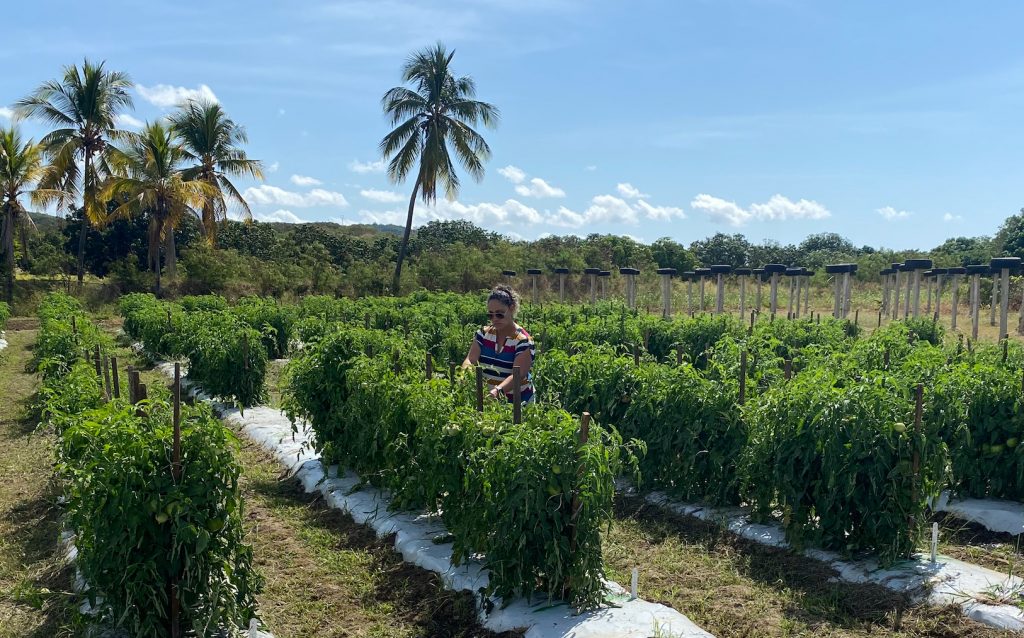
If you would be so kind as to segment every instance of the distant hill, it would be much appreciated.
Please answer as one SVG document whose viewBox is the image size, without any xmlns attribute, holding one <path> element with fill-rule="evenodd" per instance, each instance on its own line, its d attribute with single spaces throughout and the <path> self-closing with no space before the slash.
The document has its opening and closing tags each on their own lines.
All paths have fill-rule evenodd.
<svg viewBox="0 0 1024 638">
<path fill-rule="evenodd" d="M 61 219 L 52 215 L 41 213 L 30 212 L 29 216 L 40 232 L 45 232 L 58 229 Z"/>
<path fill-rule="evenodd" d="M 333 233 L 361 238 L 370 238 L 376 235 L 384 233 L 401 236 L 404 231 L 403 227 L 396 225 L 370 224 L 362 224 L 344 225 L 333 222 L 310 222 L 302 224 L 298 224 L 283 222 L 264 222 L 277 232 L 288 232 L 300 226 L 313 226 L 324 232 Z"/>
</svg>

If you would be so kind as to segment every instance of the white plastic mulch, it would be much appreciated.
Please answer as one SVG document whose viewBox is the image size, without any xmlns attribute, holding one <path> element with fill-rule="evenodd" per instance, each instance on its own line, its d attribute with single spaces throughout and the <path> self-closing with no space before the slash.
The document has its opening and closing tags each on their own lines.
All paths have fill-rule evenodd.
<svg viewBox="0 0 1024 638">
<path fill-rule="evenodd" d="M 826 563 L 838 573 L 841 580 L 853 583 L 875 583 L 894 591 L 908 594 L 936 606 L 960 604 L 966 616 L 988 625 L 1003 629 L 1024 630 L 1024 610 L 1014 605 L 1024 594 L 1024 580 L 940 555 L 933 564 L 929 557 L 916 557 L 884 569 L 874 560 L 844 560 L 838 553 L 813 549 L 802 552 L 806 556 Z M 752 523 L 745 508 L 719 508 L 678 502 L 658 491 L 643 496 L 648 502 L 682 515 L 689 516 L 714 523 L 741 537 L 769 546 L 783 548 L 789 547 L 783 530 L 779 525 Z"/>
<path fill-rule="evenodd" d="M 307 444 L 312 433 L 293 434 L 291 423 L 279 410 L 267 407 L 247 408 L 243 415 L 238 409 L 219 403 L 213 403 L 223 420 L 240 429 L 243 434 L 269 451 L 297 478 L 308 492 L 320 492 L 330 506 L 346 512 L 357 522 L 371 526 L 381 538 L 395 533 L 395 546 L 406 561 L 440 574 L 447 588 L 472 592 L 482 604 L 478 590 L 488 582 L 488 572 L 476 561 L 457 567 L 452 564 L 452 544 L 434 542 L 448 534 L 441 521 L 435 517 L 405 512 L 390 512 L 387 493 L 369 486 L 361 485 L 358 477 L 350 472 L 339 473 L 337 466 L 331 466 L 326 475 L 318 456 Z M 564 603 L 549 604 L 546 599 L 532 602 L 520 599 L 503 608 L 500 600 L 495 601 L 491 613 L 480 612 L 481 625 L 492 631 L 525 630 L 525 638 L 646 638 L 657 633 L 675 638 L 714 638 L 671 607 L 631 598 L 618 584 L 608 583 L 610 600 L 616 605 L 577 615 Z M 173 363 L 160 363 L 157 368 L 169 377 L 173 377 Z M 210 400 L 201 393 L 195 393 L 198 398 Z"/>
<path fill-rule="evenodd" d="M 0 331 L 0 350 L 2 350 L 8 347 L 8 342 L 5 338 L 6 335 L 4 331 Z"/>
<path fill-rule="evenodd" d="M 953 499 L 948 492 L 943 492 L 937 501 L 932 504 L 933 511 L 949 513 L 959 519 L 979 524 L 991 531 L 1016 535 L 1024 534 L 1024 504 L 1011 501 L 988 499 Z"/>
</svg>

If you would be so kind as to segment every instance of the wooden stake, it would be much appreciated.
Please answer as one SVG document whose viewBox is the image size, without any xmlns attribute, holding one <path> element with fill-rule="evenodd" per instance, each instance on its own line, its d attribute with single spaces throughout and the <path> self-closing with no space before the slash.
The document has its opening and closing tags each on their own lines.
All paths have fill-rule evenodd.
<svg viewBox="0 0 1024 638">
<path fill-rule="evenodd" d="M 173 399 L 173 418 L 172 422 L 173 428 L 172 455 L 172 477 L 176 485 L 180 482 L 182 473 L 181 460 L 180 400 L 181 396 L 180 362 L 174 362 Z M 172 574 L 169 582 L 170 598 L 170 610 L 169 614 L 170 628 L 172 638 L 180 638 L 181 634 L 180 621 L 180 602 L 178 592 L 178 574 Z"/>
<path fill-rule="evenodd" d="M 114 398 L 119 399 L 120 397 L 120 388 L 118 367 L 117 358 L 112 356 L 110 360 L 111 362 L 113 389 L 113 394 Z"/>
<path fill-rule="evenodd" d="M 513 366 L 512 376 L 513 380 L 513 424 L 521 424 L 522 420 L 522 414 L 521 385 L 522 385 L 521 370 L 519 366 Z"/>
<path fill-rule="evenodd" d="M 1003 343 L 1002 362 L 1005 366 L 1008 360 L 1008 339 L 1009 335 L 1007 334 L 1003 337 Z"/>
<path fill-rule="evenodd" d="M 475 369 L 476 375 L 476 403 L 477 411 L 483 413 L 483 374 L 482 369 L 478 364 Z"/>
<path fill-rule="evenodd" d="M 918 501 L 918 489 L 920 466 L 920 452 L 917 443 L 920 437 L 920 433 L 922 425 L 923 407 L 923 384 L 919 383 L 916 387 L 915 394 L 915 415 L 914 428 L 915 436 L 914 447 L 912 455 L 912 504 L 916 505 Z M 916 524 L 916 519 L 912 516 L 910 518 L 910 531 L 912 535 Z"/>
<path fill-rule="evenodd" d="M 454 388 L 456 378 L 457 366 L 456 361 L 449 361 L 449 380 Z"/>
<path fill-rule="evenodd" d="M 570 540 L 570 552 L 575 553 L 577 544 L 576 523 L 580 510 L 579 495 L 579 483 L 583 478 L 585 469 L 581 462 L 577 469 L 576 479 L 577 483 L 573 491 L 573 495 L 570 507 L 570 518 L 568 526 L 568 532 Z M 589 429 L 591 417 L 589 411 L 582 414 L 581 424 L 579 432 L 579 447 L 581 448 L 587 444 L 589 439 Z M 563 591 L 563 598 L 565 595 L 565 591 Z"/>
<path fill-rule="evenodd" d="M 787 358 L 784 362 L 784 372 L 785 380 L 789 381 L 792 376 L 792 360 Z"/>
<path fill-rule="evenodd" d="M 741 405 L 745 403 L 746 385 L 746 375 L 748 352 L 744 349 L 741 353 L 739 384 L 739 404 Z"/>
<path fill-rule="evenodd" d="M 103 380 L 102 367 L 100 349 L 99 345 L 96 344 L 93 358 L 95 369 L 97 376 L 100 382 Z"/>
<path fill-rule="evenodd" d="M 640 362 L 640 354 L 638 345 L 634 344 L 633 350 L 633 354 L 634 364 L 638 366 Z"/>
<path fill-rule="evenodd" d="M 247 334 L 243 332 L 242 335 L 242 343 L 243 365 L 243 370 L 247 371 L 249 368 L 249 364 L 248 360 L 249 356 L 249 346 L 247 336 Z"/>
<path fill-rule="evenodd" d="M 883 361 L 883 369 L 888 370 L 890 365 L 890 349 L 887 347 L 884 352 Z"/>
<path fill-rule="evenodd" d="M 103 374 L 105 394 L 106 400 L 109 401 L 112 397 L 110 370 L 110 364 L 108 356 L 103 356 L 103 364 L 104 374 Z"/>
<path fill-rule="evenodd" d="M 425 358 L 425 377 L 427 381 L 431 380 L 433 376 L 433 364 L 432 357 L 431 353 L 427 352 Z"/>
<path fill-rule="evenodd" d="M 879 327 L 881 326 L 882 318 L 882 312 L 880 309 L 878 313 L 877 323 L 877 327 Z"/>
<path fill-rule="evenodd" d="M 676 345 L 676 362 L 677 366 L 681 366 L 683 361 L 683 349 L 681 344 Z"/>
</svg>

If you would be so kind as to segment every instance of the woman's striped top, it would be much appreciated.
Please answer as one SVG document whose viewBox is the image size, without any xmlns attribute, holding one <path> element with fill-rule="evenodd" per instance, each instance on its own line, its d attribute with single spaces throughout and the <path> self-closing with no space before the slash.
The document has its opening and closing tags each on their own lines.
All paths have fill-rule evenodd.
<svg viewBox="0 0 1024 638">
<path fill-rule="evenodd" d="M 490 386 L 496 386 L 512 374 L 515 357 L 524 352 L 529 352 L 532 361 L 535 356 L 535 344 L 528 332 L 518 325 L 514 337 L 504 339 L 504 343 L 499 346 L 492 328 L 484 328 L 476 332 L 475 339 L 480 348 L 480 355 L 479 362 L 484 378 Z M 521 388 L 521 400 L 525 402 L 532 398 L 534 391 L 532 383 L 532 372 L 523 381 Z M 513 397 L 511 389 L 508 385 L 505 393 L 508 399 Z"/>
</svg>

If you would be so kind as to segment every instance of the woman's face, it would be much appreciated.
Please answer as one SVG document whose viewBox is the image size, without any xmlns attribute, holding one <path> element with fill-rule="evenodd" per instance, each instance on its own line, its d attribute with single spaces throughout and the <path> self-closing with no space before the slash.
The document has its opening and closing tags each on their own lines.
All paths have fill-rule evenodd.
<svg viewBox="0 0 1024 638">
<path fill-rule="evenodd" d="M 487 307 L 488 316 L 491 324 L 497 329 L 501 329 L 511 324 L 513 320 L 511 314 L 509 306 L 506 305 L 497 300 L 488 300 Z"/>
</svg>

